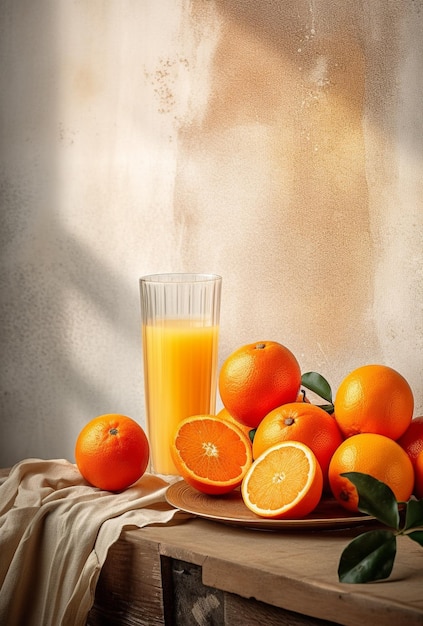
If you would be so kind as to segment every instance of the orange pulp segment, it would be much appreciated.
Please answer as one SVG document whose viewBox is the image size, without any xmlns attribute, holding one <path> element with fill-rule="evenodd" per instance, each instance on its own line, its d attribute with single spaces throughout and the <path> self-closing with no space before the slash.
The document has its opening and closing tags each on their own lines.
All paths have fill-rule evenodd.
<svg viewBox="0 0 423 626">
<path fill-rule="evenodd" d="M 323 477 L 321 467 L 311 449 L 306 445 L 296 441 L 285 441 L 272 446 L 263 452 L 251 465 L 242 482 L 241 491 L 244 502 L 249 509 L 261 517 L 278 519 L 301 518 L 310 513 L 317 505 L 322 497 L 323 483 Z"/>
<path fill-rule="evenodd" d="M 180 474 L 188 484 L 202 492 L 215 495 L 229 492 L 240 485 L 245 474 L 252 462 L 252 450 L 251 443 L 247 435 L 233 422 L 209 415 L 199 415 L 186 418 L 178 426 L 173 439 L 171 449 L 174 462 Z"/>
</svg>

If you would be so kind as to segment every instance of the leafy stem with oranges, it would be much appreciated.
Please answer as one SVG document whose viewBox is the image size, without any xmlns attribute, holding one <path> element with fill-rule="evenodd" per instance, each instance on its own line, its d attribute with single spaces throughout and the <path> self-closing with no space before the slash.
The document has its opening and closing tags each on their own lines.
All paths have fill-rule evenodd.
<svg viewBox="0 0 423 626">
<path fill-rule="evenodd" d="M 393 492 L 388 485 L 367 474 L 356 472 L 346 472 L 341 475 L 350 480 L 356 488 L 358 495 L 358 509 L 362 512 L 371 516 L 387 528 L 371 530 L 361 534 L 351 541 L 342 552 L 338 567 L 338 577 L 340 582 L 349 583 L 365 583 L 388 578 L 392 571 L 396 555 L 398 536 L 407 536 L 414 541 L 423 546 L 423 499 L 418 500 L 414 499 L 401 503 L 397 501 Z M 318 406 L 331 414 L 334 410 L 331 388 L 327 380 L 317 372 L 308 372 L 303 374 L 301 380 L 302 386 L 311 391 L 328 403 Z"/>
<path fill-rule="evenodd" d="M 412 499 L 404 503 L 398 503 L 390 487 L 369 475 L 357 472 L 347 472 L 342 475 L 349 479 L 356 487 L 359 497 L 358 507 L 360 511 L 376 518 L 386 528 L 371 530 L 359 535 L 348 544 L 341 555 L 338 568 L 339 581 L 346 583 L 365 583 L 388 578 L 392 572 L 397 548 L 397 536 L 407 536 L 414 541 L 423 546 L 423 499 L 418 500 Z"/>
<path fill-rule="evenodd" d="M 314 393 L 322 399 L 326 401 L 327 404 L 319 405 L 318 406 L 330 414 L 334 413 L 334 407 L 331 387 L 327 380 L 319 373 L 311 371 L 302 374 L 301 381 L 302 386 Z"/>
<path fill-rule="evenodd" d="M 326 401 L 326 404 L 318 404 L 317 406 L 332 415 L 334 411 L 334 407 L 331 387 L 327 380 L 320 374 L 313 371 L 302 374 L 301 379 L 301 386 L 316 394 L 320 398 Z M 249 432 L 250 440 L 253 441 L 257 428 L 252 428 Z M 307 395 L 302 391 L 304 399 Z"/>
</svg>

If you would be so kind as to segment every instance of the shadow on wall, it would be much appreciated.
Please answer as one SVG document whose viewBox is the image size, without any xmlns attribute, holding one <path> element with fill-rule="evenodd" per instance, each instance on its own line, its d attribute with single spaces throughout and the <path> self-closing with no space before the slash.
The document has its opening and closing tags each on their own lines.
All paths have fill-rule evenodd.
<svg viewBox="0 0 423 626">
<path fill-rule="evenodd" d="M 59 151 L 61 123 L 58 107 L 60 80 L 68 68 L 58 62 L 58 30 L 60 7 L 28 5 L 23 13 L 21 6 L 7 4 L 1 10 L 0 32 L 2 65 L 0 99 L 2 118 L 0 150 L 0 241 L 1 257 L 0 280 L 0 307 L 2 358 L 0 373 L 0 416 L 2 427 L 0 442 L 0 466 L 8 466 L 25 457 L 66 457 L 73 460 L 73 446 L 77 433 L 88 419 L 104 412 L 126 412 L 141 421 L 142 411 L 141 343 L 137 283 L 130 284 L 127 275 L 123 280 L 119 262 L 126 251 L 110 248 L 106 264 L 97 251 L 75 236 L 67 226 L 77 215 L 93 209 L 88 204 L 74 206 L 71 218 L 62 208 L 68 204 L 60 195 L 63 178 L 72 176 L 71 172 L 62 172 Z M 100 213 L 92 226 L 94 232 L 113 228 L 113 224 L 104 225 Z M 76 185 L 81 184 L 81 172 L 77 172 Z M 72 180 L 64 186 L 70 188 Z"/>
<path fill-rule="evenodd" d="M 7 465 L 27 456 L 67 457 L 72 459 L 75 435 L 88 419 L 104 412 L 116 411 L 129 412 L 125 391 L 130 394 L 135 383 L 141 406 L 141 368 L 133 372 L 134 361 L 126 362 L 124 355 L 137 358 L 140 348 L 139 309 L 138 294 L 107 267 L 81 242 L 66 233 L 54 219 L 49 220 L 48 234 L 39 240 L 40 250 L 33 239 L 26 243 L 22 256 L 4 245 L 3 254 L 9 268 L 2 272 L 0 283 L 2 294 L 2 341 L 4 358 L 1 375 L 1 417 L 5 435 L 0 440 L 0 465 Z M 116 369 L 120 363 L 122 371 L 127 370 L 128 389 L 113 385 Z M 142 412 L 131 407 L 130 411 L 138 417 Z M 17 208 L 9 203 L 7 214 Z"/>
</svg>

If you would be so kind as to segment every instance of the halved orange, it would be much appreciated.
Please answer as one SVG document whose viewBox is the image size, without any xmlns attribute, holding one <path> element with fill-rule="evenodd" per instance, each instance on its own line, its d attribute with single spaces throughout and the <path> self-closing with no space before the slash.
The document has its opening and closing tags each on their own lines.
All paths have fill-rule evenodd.
<svg viewBox="0 0 423 626">
<path fill-rule="evenodd" d="M 209 415 L 199 415 L 186 418 L 180 422 L 173 439 L 171 449 L 173 459 L 178 471 L 188 484 L 202 492 L 215 495 L 226 493 L 234 489 L 240 485 L 245 474 L 252 462 L 252 447 L 248 436 L 233 422 Z"/>
<path fill-rule="evenodd" d="M 311 449 L 304 444 L 294 441 L 285 441 L 272 446 L 266 450 L 254 461 L 244 477 L 241 487 L 242 497 L 246 506 L 260 517 L 279 519 L 291 519 L 302 518 L 314 510 L 322 497 L 323 485 L 323 477 L 321 467 Z"/>
</svg>

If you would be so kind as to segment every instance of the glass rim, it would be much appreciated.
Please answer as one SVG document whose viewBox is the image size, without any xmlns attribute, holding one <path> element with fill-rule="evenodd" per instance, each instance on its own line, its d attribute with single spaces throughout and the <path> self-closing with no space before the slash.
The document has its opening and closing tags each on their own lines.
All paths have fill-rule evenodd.
<svg viewBox="0 0 423 626">
<path fill-rule="evenodd" d="M 211 273 L 174 273 L 170 272 L 168 273 L 163 273 L 151 274 L 140 277 L 139 282 L 143 282 L 163 284 L 167 283 L 170 284 L 187 283 L 191 282 L 195 283 L 200 282 L 217 282 L 222 280 L 221 276 L 217 274 Z"/>
</svg>

